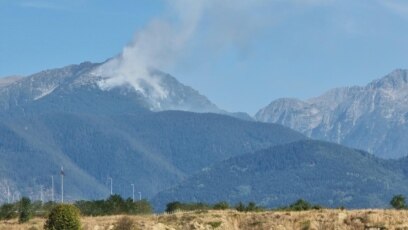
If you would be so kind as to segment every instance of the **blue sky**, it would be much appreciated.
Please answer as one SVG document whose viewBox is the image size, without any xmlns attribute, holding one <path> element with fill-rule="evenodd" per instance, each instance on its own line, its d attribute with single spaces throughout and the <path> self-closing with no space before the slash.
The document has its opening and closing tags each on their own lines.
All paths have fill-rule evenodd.
<svg viewBox="0 0 408 230">
<path fill-rule="evenodd" d="M 174 24 L 191 20 L 196 12 L 201 12 L 193 31 L 174 57 L 171 64 L 161 66 L 165 72 L 169 72 L 182 82 L 198 90 L 220 107 L 232 111 L 244 111 L 252 114 L 275 99 L 282 97 L 293 97 L 304 99 L 319 95 L 329 89 L 340 86 L 363 85 L 374 79 L 381 77 L 397 68 L 408 68 L 408 1 L 396 0 L 267 0 L 239 1 L 225 0 L 213 1 L 200 11 L 195 11 L 194 3 L 175 7 L 172 0 L 125 0 L 117 1 L 91 0 L 58 0 L 50 1 L 0 0 L 0 76 L 19 74 L 28 75 L 43 70 L 88 61 L 99 62 L 118 54 L 134 38 L 134 34 L 145 30 L 153 20 L 167 20 Z"/>
</svg>

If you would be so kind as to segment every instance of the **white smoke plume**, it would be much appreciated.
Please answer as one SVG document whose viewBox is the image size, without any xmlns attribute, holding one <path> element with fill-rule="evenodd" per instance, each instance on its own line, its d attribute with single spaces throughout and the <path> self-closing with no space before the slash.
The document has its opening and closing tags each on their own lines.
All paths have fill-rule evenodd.
<svg viewBox="0 0 408 230">
<path fill-rule="evenodd" d="M 158 77 L 154 75 L 153 69 L 165 69 L 176 62 L 186 45 L 192 37 L 198 24 L 204 9 L 204 0 L 193 1 L 183 0 L 173 0 L 168 2 L 169 8 L 167 14 L 161 18 L 156 18 L 140 32 L 136 33 L 134 40 L 129 45 L 125 47 L 120 55 L 100 67 L 94 74 L 101 76 L 105 79 L 99 82 L 99 86 L 103 89 L 108 89 L 125 84 L 129 84 L 141 93 L 153 98 L 163 98 L 167 96 L 166 90 L 160 85 L 160 81 Z M 146 87 L 151 95 L 147 95 Z M 175 16 L 173 19 L 169 16 Z"/>
<path fill-rule="evenodd" d="M 153 20 L 142 30 L 136 33 L 134 40 L 124 48 L 120 55 L 101 66 L 94 74 L 104 78 L 98 85 L 103 89 L 110 89 L 127 83 L 146 96 L 154 98 L 165 98 L 168 92 L 162 87 L 159 77 L 154 75 L 153 69 L 166 70 L 171 66 L 176 64 L 188 51 L 192 40 L 200 40 L 199 44 L 214 47 L 229 45 L 243 46 L 257 32 L 275 20 L 283 12 L 278 8 L 287 3 L 294 4 L 315 4 L 331 0 L 248 0 L 166 0 L 168 7 L 164 14 Z M 278 9 L 272 11 L 274 7 Z"/>
</svg>

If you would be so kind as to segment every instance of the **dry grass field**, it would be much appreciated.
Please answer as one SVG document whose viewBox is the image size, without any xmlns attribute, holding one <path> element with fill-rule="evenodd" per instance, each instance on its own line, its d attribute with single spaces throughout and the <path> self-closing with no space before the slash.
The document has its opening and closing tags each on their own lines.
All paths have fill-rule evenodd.
<svg viewBox="0 0 408 230">
<path fill-rule="evenodd" d="M 128 216 L 134 223 L 133 229 L 160 230 L 187 229 L 217 229 L 221 230 L 246 229 L 302 229 L 300 230 L 313 229 L 317 230 L 324 229 L 334 229 L 338 230 L 349 229 L 367 229 L 378 230 L 383 229 L 408 230 L 408 211 L 384 210 L 318 210 L 298 212 L 286 212 L 282 211 L 276 212 L 269 211 L 265 212 L 243 213 L 231 210 L 227 211 L 211 211 L 183 212 L 172 214 L 140 216 Z M 123 216 L 107 216 L 105 217 L 86 217 L 82 218 L 83 230 L 97 230 L 114 229 L 115 225 Z M 17 220 L 3 221 L 0 224 L 0 230 L 28 230 L 42 229 L 45 220 L 37 218 L 26 224 L 18 225 Z"/>
</svg>

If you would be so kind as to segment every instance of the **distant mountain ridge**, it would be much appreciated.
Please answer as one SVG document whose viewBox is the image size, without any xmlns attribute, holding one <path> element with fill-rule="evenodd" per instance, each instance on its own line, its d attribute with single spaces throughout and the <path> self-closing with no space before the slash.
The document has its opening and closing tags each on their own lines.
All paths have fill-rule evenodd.
<svg viewBox="0 0 408 230">
<path fill-rule="evenodd" d="M 57 69 L 43 71 L 11 82 L 0 89 L 0 160 L 0 203 L 9 198 L 8 190 L 16 197 L 23 195 L 39 199 L 40 184 L 44 186 L 44 196 L 46 200 L 50 199 L 51 176 L 55 176 L 55 195 L 60 194 L 58 175 L 61 165 L 65 171 L 65 200 L 104 198 L 109 194 L 107 176 L 114 179 L 113 191 L 126 197 L 130 196 L 130 184 L 134 183 L 146 199 L 161 191 L 178 183 L 201 169 L 233 156 L 284 143 L 305 139 L 304 135 L 283 126 L 243 120 L 224 115 L 229 113 L 219 109 L 196 91 L 180 83 L 168 74 L 157 72 L 155 76 L 161 78 L 163 86 L 169 92 L 168 96 L 157 101 L 151 101 L 148 94 L 148 88 L 143 94 L 128 85 L 106 89 L 99 87 L 98 82 L 102 79 L 93 72 L 100 64 L 86 62 L 79 65 L 72 65 Z M 176 108 L 191 110 L 195 112 L 177 111 L 159 111 Z M 154 107 L 158 101 L 161 107 Z"/>
<path fill-rule="evenodd" d="M 365 150 L 384 158 L 398 158 L 408 154 L 408 111 L 408 81 L 407 70 L 398 69 L 381 79 L 373 81 L 364 87 L 351 87 L 339 88 L 331 90 L 321 96 L 304 101 L 296 99 L 277 99 L 264 108 L 257 112 L 255 116 L 256 120 L 281 124 L 301 132 L 313 138 L 330 141 Z"/>
<path fill-rule="evenodd" d="M 406 171 L 401 170 L 406 167 L 406 160 L 383 160 L 363 151 L 349 148 L 332 143 L 310 140 L 303 140 L 261 150 L 251 154 L 240 155 L 221 162 L 206 169 L 184 181 L 178 185 L 159 193 L 153 200 L 156 208 L 163 209 L 166 203 L 173 201 L 192 202 L 202 202 L 215 203 L 221 201 L 226 201 L 233 205 L 239 202 L 255 202 L 259 205 L 272 208 L 289 205 L 299 199 L 304 199 L 328 207 L 336 208 L 342 206 L 349 208 L 376 208 L 387 207 L 393 195 L 408 193 L 408 179 Z"/>
</svg>

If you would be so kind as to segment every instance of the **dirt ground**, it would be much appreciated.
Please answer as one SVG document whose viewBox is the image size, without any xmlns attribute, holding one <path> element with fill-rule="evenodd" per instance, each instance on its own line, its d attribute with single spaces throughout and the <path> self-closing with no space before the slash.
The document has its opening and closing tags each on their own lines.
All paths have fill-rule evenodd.
<svg viewBox="0 0 408 230">
<path fill-rule="evenodd" d="M 173 214 L 152 215 L 140 216 L 127 216 L 134 222 L 133 229 L 159 230 L 198 229 L 206 230 L 217 229 L 221 230 L 250 229 L 276 229 L 283 230 L 296 229 L 307 230 L 334 229 L 338 230 L 349 229 L 366 229 L 379 230 L 385 229 L 408 230 L 408 211 L 386 210 L 319 210 L 296 212 L 275 211 L 243 213 L 232 210 L 226 211 L 209 211 L 181 212 Z M 81 221 L 84 230 L 102 230 L 113 229 L 118 222 L 123 216 L 107 216 L 103 217 L 83 217 Z M 18 224 L 17 220 L 3 221 L 0 222 L 0 230 L 23 230 L 27 229 L 32 230 L 36 230 L 43 229 L 45 219 L 36 218 L 25 224 Z"/>
</svg>

